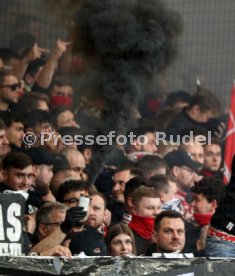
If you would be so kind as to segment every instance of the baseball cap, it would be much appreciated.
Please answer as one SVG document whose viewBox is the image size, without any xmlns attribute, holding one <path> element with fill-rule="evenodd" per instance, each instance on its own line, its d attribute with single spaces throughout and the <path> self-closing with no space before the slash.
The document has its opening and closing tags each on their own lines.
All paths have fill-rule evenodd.
<svg viewBox="0 0 235 276">
<path fill-rule="evenodd" d="M 164 159 L 165 159 L 169 167 L 172 168 L 175 166 L 182 167 L 182 166 L 186 166 L 195 171 L 200 169 L 204 166 L 202 164 L 193 160 L 190 154 L 185 151 L 181 150 L 174 150 L 165 155 Z"/>
</svg>

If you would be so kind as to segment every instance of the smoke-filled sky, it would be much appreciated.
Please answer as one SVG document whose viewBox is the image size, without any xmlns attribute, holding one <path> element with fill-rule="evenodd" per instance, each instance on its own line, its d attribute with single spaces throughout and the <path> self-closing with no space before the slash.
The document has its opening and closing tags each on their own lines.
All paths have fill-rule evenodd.
<svg viewBox="0 0 235 276">
<path fill-rule="evenodd" d="M 164 70 L 172 61 L 176 55 L 177 49 L 176 45 L 177 38 L 181 31 L 181 19 L 176 13 L 167 9 L 161 1 L 157 0 L 101 0 L 97 1 L 91 0 L 85 0 L 80 2 L 79 10 L 75 20 L 74 36 L 73 41 L 74 47 L 74 51 L 81 53 L 88 64 L 88 68 L 85 76 L 88 80 L 86 90 L 92 90 L 94 94 L 100 97 L 104 100 L 104 107 L 101 117 L 102 127 L 99 132 L 106 134 L 108 131 L 114 130 L 124 135 L 132 120 L 131 107 L 135 107 L 140 96 L 143 92 L 143 81 L 152 74 Z M 93 161 L 94 173 L 94 178 L 101 169 L 110 149 L 105 147 L 101 147 L 95 152 Z"/>
</svg>

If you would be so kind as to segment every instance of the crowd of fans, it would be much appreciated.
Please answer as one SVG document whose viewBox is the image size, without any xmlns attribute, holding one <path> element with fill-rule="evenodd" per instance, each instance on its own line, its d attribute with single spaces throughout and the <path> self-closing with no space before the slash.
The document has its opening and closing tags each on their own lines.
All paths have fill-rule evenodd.
<svg viewBox="0 0 235 276">
<path fill-rule="evenodd" d="M 42 57 L 49 50 L 40 48 L 34 40 L 30 49 L 13 50 L 9 48 L 0 49 L 0 139 L 1 177 L 0 192 L 11 191 L 25 191 L 28 195 L 25 211 L 24 232 L 24 242 L 25 254 L 38 254 L 44 256 L 69 256 L 83 253 L 89 256 L 112 256 L 143 255 L 150 256 L 154 253 L 192 252 L 197 256 L 222 256 L 226 250 L 226 242 L 232 249 L 235 237 L 228 224 L 234 222 L 233 215 L 227 212 L 233 202 L 231 198 L 233 178 L 227 189 L 223 182 L 223 140 L 226 129 L 226 115 L 222 114 L 219 100 L 211 91 L 202 88 L 193 94 L 182 91 L 174 91 L 160 101 L 160 105 L 153 110 L 150 97 L 140 108 L 134 107 L 137 116 L 130 130 L 135 136 L 133 143 L 122 146 L 114 145 L 107 162 L 94 183 L 89 182 L 91 171 L 90 163 L 93 157 L 93 146 L 84 144 L 78 146 L 74 140 L 69 144 L 64 143 L 61 137 L 94 134 L 93 123 L 98 121 L 102 105 L 85 97 L 81 99 L 74 94 L 78 92 L 68 72 L 61 75 L 60 62 L 69 49 L 70 43 L 58 40 L 54 48 L 46 59 Z M 164 140 L 155 133 L 164 133 Z M 219 250 L 220 242 L 224 244 L 224 249 Z M 140 136 L 144 137 L 145 143 L 141 142 Z M 214 241 L 219 244 L 216 251 Z M 34 135 L 33 143 L 29 133 Z"/>
</svg>

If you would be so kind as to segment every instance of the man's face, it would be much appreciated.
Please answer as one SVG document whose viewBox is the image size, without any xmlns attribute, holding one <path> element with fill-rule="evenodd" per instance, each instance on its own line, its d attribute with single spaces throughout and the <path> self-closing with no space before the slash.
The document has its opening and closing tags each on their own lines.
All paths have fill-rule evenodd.
<svg viewBox="0 0 235 276">
<path fill-rule="evenodd" d="M 3 171 L 3 176 L 5 184 L 12 190 L 15 191 L 21 191 L 19 190 L 27 191 L 33 183 L 34 181 L 33 166 L 31 165 L 23 169 L 11 168 L 8 169 Z"/>
<path fill-rule="evenodd" d="M 51 165 L 40 165 L 36 167 L 38 172 L 36 178 L 36 182 L 38 185 L 49 186 L 50 183 L 53 176 L 53 166 Z"/>
<path fill-rule="evenodd" d="M 212 213 L 212 203 L 209 203 L 205 196 L 202 194 L 200 194 L 192 193 L 192 197 L 193 201 L 191 203 L 192 208 L 193 206 L 194 213 L 199 214 L 207 214 Z"/>
<path fill-rule="evenodd" d="M 196 105 L 191 108 L 191 114 L 193 114 L 193 119 L 198 122 L 201 123 L 206 123 L 212 118 L 215 116 L 213 112 L 209 110 L 204 112 L 201 111 L 199 106 L 197 105 Z"/>
<path fill-rule="evenodd" d="M 83 154 L 78 151 L 76 153 L 76 151 L 69 154 L 68 153 L 67 157 L 66 157 L 68 161 L 72 170 L 76 172 L 80 175 L 81 179 L 86 179 L 87 176 L 86 175 L 84 172 L 86 165 L 85 159 L 83 155 Z"/>
<path fill-rule="evenodd" d="M 42 132 L 48 132 L 48 133 L 52 131 L 52 127 L 50 123 L 48 122 L 44 122 L 40 123 L 37 123 L 33 130 L 31 130 L 35 133 L 33 134 L 40 136 Z"/>
<path fill-rule="evenodd" d="M 125 201 L 124 196 L 125 186 L 128 181 L 129 181 L 131 177 L 130 175 L 130 171 L 128 170 L 123 170 L 125 171 L 121 171 L 114 174 L 113 179 L 113 187 L 112 191 L 113 199 L 117 201 L 125 203 L 123 202 Z"/>
<path fill-rule="evenodd" d="M 90 226 L 97 229 L 102 225 L 104 219 L 105 213 L 105 206 L 103 198 L 98 195 L 93 195 L 95 196 L 92 196 L 89 210 L 89 214 L 88 219 L 86 223 Z"/>
<path fill-rule="evenodd" d="M 51 92 L 51 96 L 57 96 L 72 97 L 73 95 L 73 88 L 71 86 L 67 85 L 63 86 L 59 86 L 55 85 L 55 87 L 54 85 Z"/>
<path fill-rule="evenodd" d="M 216 144 L 211 144 L 213 145 L 208 145 L 204 147 L 205 155 L 204 162 L 204 166 L 207 170 L 208 169 L 212 171 L 218 171 L 221 165 L 222 157 L 221 147 L 220 146 Z"/>
<path fill-rule="evenodd" d="M 67 110 L 59 114 L 59 116 L 57 118 L 57 127 L 58 129 L 64 127 L 76 127 L 78 126 L 74 119 L 74 114 L 69 110 Z"/>
<path fill-rule="evenodd" d="M 64 222 L 66 214 L 66 212 L 59 209 L 55 209 L 51 212 L 50 221 L 50 222 L 43 224 L 43 223 L 39 225 L 39 231 L 42 237 L 43 238 L 44 238 L 51 234 L 55 229 L 59 228 L 62 222 Z"/>
<path fill-rule="evenodd" d="M 197 174 L 190 168 L 186 166 L 181 166 L 183 167 L 177 167 L 176 170 L 173 168 L 175 178 L 178 185 L 183 188 L 189 188 L 193 186 L 197 178 Z"/>
<path fill-rule="evenodd" d="M 3 128 L 1 131 L 0 129 L 0 158 L 4 157 L 10 150 L 9 143 L 9 142 L 6 136 L 6 132 Z"/>
<path fill-rule="evenodd" d="M 23 142 L 24 131 L 24 127 L 23 123 L 19 122 L 13 122 L 10 127 L 6 128 L 6 135 L 8 139 L 10 144 L 19 147 L 21 147 Z"/>
<path fill-rule="evenodd" d="M 18 80 L 14 75 L 10 75 L 5 77 L 3 83 L 1 83 L 0 88 L 0 97 L 1 101 L 7 104 L 16 103 L 17 103 L 20 96 L 20 88 L 16 85 L 20 83 L 19 82 Z M 15 87 L 12 87 L 12 88 L 8 85 L 15 85 Z"/>
<path fill-rule="evenodd" d="M 203 146 L 196 143 L 193 143 L 195 144 L 185 146 L 185 150 L 191 155 L 193 160 L 202 164 L 204 163 L 204 151 Z"/>
<path fill-rule="evenodd" d="M 154 198 L 146 197 L 142 197 L 140 201 L 133 207 L 133 213 L 136 215 L 145 217 L 149 217 L 153 218 L 154 217 L 161 212 L 161 202 L 160 198 Z"/>
<path fill-rule="evenodd" d="M 157 153 L 158 149 L 156 143 L 156 139 L 153 133 L 147 133 L 143 136 L 145 136 L 146 143 L 143 145 L 141 145 L 141 147 L 140 151 L 146 152 L 154 154 L 155 153 Z"/>
<path fill-rule="evenodd" d="M 154 233 L 154 237 L 156 241 L 157 245 L 157 248 L 158 252 L 166 253 L 170 253 L 174 252 L 178 250 L 180 251 L 184 248 L 185 242 L 185 227 L 183 221 L 179 218 L 171 218 L 165 217 L 161 220 L 160 224 L 160 228 Z"/>
</svg>

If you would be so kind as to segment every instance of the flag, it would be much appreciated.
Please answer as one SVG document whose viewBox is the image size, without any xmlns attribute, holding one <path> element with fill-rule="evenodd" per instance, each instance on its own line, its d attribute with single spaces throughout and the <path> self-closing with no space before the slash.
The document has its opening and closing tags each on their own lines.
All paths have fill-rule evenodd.
<svg viewBox="0 0 235 276">
<path fill-rule="evenodd" d="M 225 146 L 224 165 L 224 182 L 227 184 L 229 182 L 231 175 L 231 168 L 233 156 L 235 153 L 235 83 L 234 83 L 232 91 L 230 106 L 228 122 L 227 129 L 227 131 L 225 139 Z"/>
</svg>

